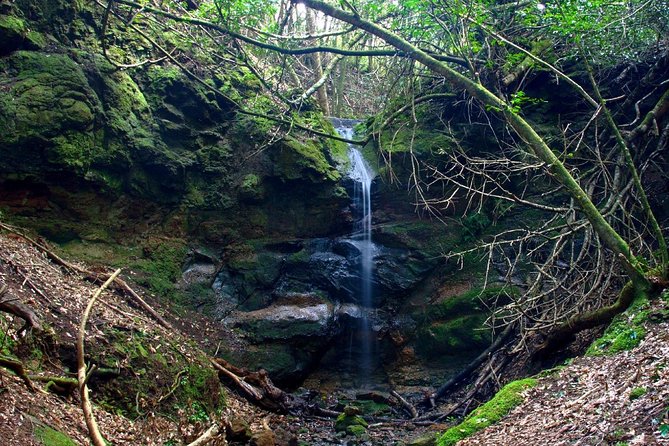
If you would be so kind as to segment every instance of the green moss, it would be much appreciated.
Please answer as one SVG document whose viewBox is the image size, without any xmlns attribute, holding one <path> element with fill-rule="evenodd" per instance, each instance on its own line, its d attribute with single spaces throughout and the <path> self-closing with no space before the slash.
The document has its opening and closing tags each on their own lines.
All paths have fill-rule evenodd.
<svg viewBox="0 0 669 446">
<path fill-rule="evenodd" d="M 491 333 L 489 328 L 485 326 L 489 311 L 485 307 L 484 302 L 505 302 L 518 291 L 514 288 L 508 287 L 491 287 L 486 289 L 473 289 L 459 295 L 446 298 L 441 302 L 435 305 L 426 306 L 412 314 L 413 319 L 420 324 L 417 332 L 416 351 L 420 355 L 431 357 L 436 354 L 458 352 L 470 352 L 480 350 L 491 344 Z"/>
<path fill-rule="evenodd" d="M 150 81 L 154 86 L 158 86 L 171 85 L 174 81 L 183 77 L 183 75 L 178 67 L 174 66 L 157 65 L 155 64 L 151 65 L 147 71 L 147 75 Z"/>
<path fill-rule="evenodd" d="M 377 402 L 370 400 L 355 400 L 355 406 L 359 407 L 362 413 L 367 416 L 375 416 L 388 415 L 390 412 L 390 406 L 386 404 Z"/>
<path fill-rule="evenodd" d="M 45 446 L 76 446 L 77 444 L 71 438 L 66 435 L 47 426 L 37 426 L 34 431 L 34 436 Z"/>
<path fill-rule="evenodd" d="M 453 138 L 445 134 L 429 129 L 414 128 L 411 126 L 405 126 L 397 131 L 385 131 L 381 139 L 381 149 L 387 152 L 394 153 L 400 153 L 412 151 L 416 154 L 441 154 L 450 151 L 454 146 Z"/>
<path fill-rule="evenodd" d="M 368 428 L 368 424 L 360 415 L 348 415 L 345 413 L 341 413 L 337 418 L 335 422 L 335 432 L 347 432 L 350 427 L 354 426 L 358 426 L 364 429 Z"/>
<path fill-rule="evenodd" d="M 11 15 L 0 15 L 0 30 L 4 33 L 13 33 L 21 35 L 27 33 L 27 27 L 26 22 L 22 19 L 18 17 Z"/>
<path fill-rule="evenodd" d="M 240 193 L 242 198 L 248 200 L 255 201 L 259 201 L 263 199 L 266 192 L 264 187 L 262 183 L 262 179 L 257 175 L 253 173 L 249 173 L 243 177 L 240 186 Z"/>
<path fill-rule="evenodd" d="M 366 433 L 366 429 L 364 426 L 360 425 L 351 425 L 346 428 L 346 432 L 347 434 L 352 435 L 356 437 L 361 437 Z"/>
<path fill-rule="evenodd" d="M 601 337 L 594 341 L 585 354 L 590 356 L 609 355 L 635 348 L 645 338 L 646 332 L 644 324 L 648 319 L 650 313 L 648 300 L 646 296 L 639 296 L 625 312 L 615 317 L 609 326 Z"/>
<path fill-rule="evenodd" d="M 316 183 L 324 180 L 337 181 L 341 178 L 341 174 L 329 163 L 324 154 L 323 148 L 317 141 L 313 140 L 301 141 L 291 137 L 287 137 L 281 147 L 275 168 L 275 173 L 282 178 L 286 180 L 296 180 L 305 178 L 309 178 Z"/>
<path fill-rule="evenodd" d="M 47 41 L 44 35 L 38 32 L 34 31 L 29 31 L 26 35 L 26 39 L 32 47 L 36 49 L 40 49 L 46 46 Z"/>
<path fill-rule="evenodd" d="M 143 273 L 138 279 L 139 283 L 148 287 L 157 294 L 164 297 L 175 297 L 175 283 L 181 275 L 183 262 L 187 252 L 187 249 L 184 243 L 178 240 L 162 241 L 155 245 L 145 248 L 145 258 L 135 262 L 134 266 Z"/>
<path fill-rule="evenodd" d="M 502 286 L 494 286 L 483 289 L 479 288 L 474 288 L 459 295 L 447 298 L 435 306 L 428 309 L 427 317 L 431 320 L 436 320 L 470 314 L 485 311 L 484 303 L 488 303 L 496 301 L 501 302 L 507 302 L 510 298 L 518 296 L 519 291 L 516 287 Z"/>
<path fill-rule="evenodd" d="M 424 355 L 431 355 L 443 353 L 464 352 L 485 348 L 491 341 L 490 330 L 483 325 L 488 316 L 484 314 L 463 316 L 440 323 L 438 322 L 419 332 L 417 343 L 417 353 Z"/>
<path fill-rule="evenodd" d="M 101 134 L 95 130 L 96 117 L 101 111 L 101 105 L 95 92 L 91 89 L 80 65 L 66 55 L 21 51 L 16 51 L 9 57 L 0 61 L 0 69 L 8 74 L 5 81 L 0 80 L 0 124 L 5 130 L 0 136 L 0 144 L 3 160 L 17 170 L 22 171 L 40 168 L 45 154 L 49 163 L 64 166 L 76 171 L 85 171 L 97 156 L 105 152 Z"/>
<path fill-rule="evenodd" d="M 636 387 L 631 390 L 629 396 L 630 401 L 636 400 L 637 399 L 641 397 L 647 393 L 647 389 L 644 387 Z"/>
<path fill-rule="evenodd" d="M 462 423 L 447 430 L 438 440 L 437 446 L 449 446 L 454 445 L 459 441 L 499 421 L 515 407 L 523 402 L 522 392 L 529 388 L 533 387 L 537 384 L 537 380 L 532 378 L 522 379 L 524 380 L 513 381 L 505 386 L 489 401 L 472 412 Z"/>
</svg>

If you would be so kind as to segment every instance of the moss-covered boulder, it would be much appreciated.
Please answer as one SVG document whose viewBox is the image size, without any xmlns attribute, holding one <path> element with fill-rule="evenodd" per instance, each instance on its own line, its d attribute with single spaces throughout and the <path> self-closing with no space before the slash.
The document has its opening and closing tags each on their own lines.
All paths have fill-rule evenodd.
<svg viewBox="0 0 669 446">
<path fill-rule="evenodd" d="M 364 435 L 369 424 L 360 415 L 360 411 L 357 407 L 351 406 L 346 406 L 343 412 L 339 415 L 335 421 L 334 428 L 336 432 L 341 432 L 358 437 Z"/>
<path fill-rule="evenodd" d="M 0 81 L 0 110 L 0 126 L 5 129 L 0 138 L 0 145 L 3 159 L 0 170 L 17 172 L 68 169 L 84 173 L 102 151 L 100 142 L 101 134 L 97 132 L 101 123 L 96 119 L 102 110 L 99 99 L 90 86 L 80 65 L 66 55 L 24 51 L 18 51 L 9 57 L 0 60 L 0 68 L 8 75 Z"/>
</svg>

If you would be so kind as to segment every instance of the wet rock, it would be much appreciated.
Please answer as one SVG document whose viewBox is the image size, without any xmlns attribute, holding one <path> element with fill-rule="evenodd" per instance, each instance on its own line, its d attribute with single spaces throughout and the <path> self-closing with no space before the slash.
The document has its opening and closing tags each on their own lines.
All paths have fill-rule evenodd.
<svg viewBox="0 0 669 446">
<path fill-rule="evenodd" d="M 190 285 L 200 283 L 208 283 L 216 272 L 216 266 L 211 263 L 205 263 L 201 262 L 199 263 L 193 263 L 188 266 L 182 274 L 182 280 L 186 285 Z"/>
<path fill-rule="evenodd" d="M 305 301 L 301 302 L 296 300 L 291 303 L 277 303 L 263 309 L 247 312 L 236 312 L 228 317 L 223 321 L 227 324 L 244 330 L 253 341 L 260 342 L 270 340 L 287 340 L 297 337 L 322 337 L 327 335 L 333 326 L 334 320 L 334 308 L 331 303 L 318 300 L 310 296 L 305 296 Z"/>
</svg>

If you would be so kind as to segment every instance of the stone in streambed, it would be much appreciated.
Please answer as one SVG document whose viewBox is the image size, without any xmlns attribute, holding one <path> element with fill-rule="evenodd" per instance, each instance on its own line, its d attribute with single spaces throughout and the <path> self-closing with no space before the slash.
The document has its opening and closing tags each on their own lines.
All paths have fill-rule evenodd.
<svg viewBox="0 0 669 446">
<path fill-rule="evenodd" d="M 363 435 L 368 427 L 368 423 L 360 416 L 361 410 L 354 406 L 346 406 L 343 413 L 338 416 L 335 422 L 335 432 L 345 432 L 350 435 L 359 436 Z"/>
</svg>

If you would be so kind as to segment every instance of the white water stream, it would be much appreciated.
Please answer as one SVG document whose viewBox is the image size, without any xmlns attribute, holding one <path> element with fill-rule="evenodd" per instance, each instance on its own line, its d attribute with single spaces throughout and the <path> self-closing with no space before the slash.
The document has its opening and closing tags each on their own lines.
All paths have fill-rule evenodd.
<svg viewBox="0 0 669 446">
<path fill-rule="evenodd" d="M 372 371 L 375 338 L 372 326 L 368 317 L 369 311 L 373 306 L 373 277 L 375 247 L 372 241 L 372 218 L 371 187 L 374 173 L 365 161 L 360 151 L 354 145 L 349 145 L 349 156 L 351 163 L 351 168 L 348 176 L 354 181 L 353 208 L 356 220 L 355 232 L 351 236 L 350 241 L 360 250 L 360 290 L 359 303 L 362 308 L 362 312 L 360 336 L 360 346 L 361 356 L 359 364 L 363 379 L 368 379 Z M 352 125 L 343 121 L 336 130 L 340 135 L 348 139 L 353 139 L 354 130 Z"/>
</svg>

